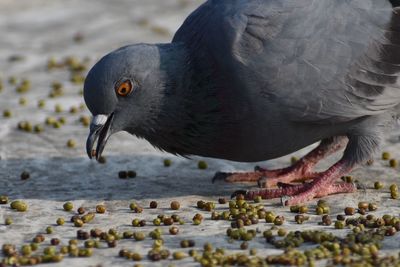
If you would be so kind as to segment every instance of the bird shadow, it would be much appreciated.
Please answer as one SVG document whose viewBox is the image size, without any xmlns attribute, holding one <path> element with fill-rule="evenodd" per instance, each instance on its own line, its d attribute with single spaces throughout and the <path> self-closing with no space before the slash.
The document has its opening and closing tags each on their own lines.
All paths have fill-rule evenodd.
<svg viewBox="0 0 400 267">
<path fill-rule="evenodd" d="M 100 164 L 83 157 L 72 158 L 66 157 L 16 159 L 0 159 L 0 173 L 1 177 L 0 195 L 7 195 L 13 198 L 36 199 L 63 201 L 74 199 L 89 200 L 104 200 L 155 199 L 196 195 L 205 197 L 218 196 L 229 196 L 238 189 L 247 189 L 257 185 L 241 184 L 230 184 L 220 181 L 212 184 L 212 179 L 217 171 L 250 170 L 254 169 L 254 164 L 247 164 L 235 163 L 211 159 L 206 159 L 209 168 L 202 170 L 197 167 L 198 160 L 193 160 L 169 156 L 146 154 L 134 154 L 122 156 L 108 156 L 105 164 Z M 135 170 L 137 174 L 136 178 L 120 179 L 118 175 L 119 171 Z M 30 178 L 26 180 L 21 180 L 20 175 L 24 170 L 30 173 Z M 171 166 L 165 168 L 163 161 L 166 157 L 172 160 Z"/>
</svg>

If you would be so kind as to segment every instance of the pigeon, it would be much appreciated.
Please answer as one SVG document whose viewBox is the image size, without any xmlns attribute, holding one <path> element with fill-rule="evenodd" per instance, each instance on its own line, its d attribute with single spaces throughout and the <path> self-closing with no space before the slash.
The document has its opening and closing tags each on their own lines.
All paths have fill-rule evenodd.
<svg viewBox="0 0 400 267">
<path fill-rule="evenodd" d="M 318 146 L 290 167 L 274 170 L 259 167 L 250 172 L 216 173 L 228 182 L 257 182 L 263 187 L 257 190 L 237 191 L 249 199 L 259 196 L 266 199 L 282 197 L 284 205 L 295 205 L 332 194 L 356 192 L 356 184 L 340 182 L 340 178 L 372 158 L 382 142 L 385 132 L 394 125 L 400 114 L 400 2 L 393 0 L 210 0 L 205 2 L 192 13 L 178 30 L 169 44 L 135 44 L 122 47 L 104 56 L 90 70 L 84 83 L 84 100 L 93 117 L 87 142 L 87 156 L 99 159 L 110 136 L 114 133 L 124 131 L 148 141 L 156 148 L 177 155 L 188 157 L 195 155 L 241 162 L 257 162 L 278 158 L 318 142 Z M 317 172 L 313 169 L 319 161 L 343 148 L 343 157 L 325 171 Z"/>
</svg>

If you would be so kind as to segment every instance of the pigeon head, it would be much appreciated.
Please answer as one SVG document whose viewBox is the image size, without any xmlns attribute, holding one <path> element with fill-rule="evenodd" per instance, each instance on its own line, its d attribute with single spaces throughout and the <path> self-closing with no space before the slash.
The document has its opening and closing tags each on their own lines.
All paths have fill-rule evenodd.
<svg viewBox="0 0 400 267">
<path fill-rule="evenodd" d="M 130 130 L 139 127 L 152 111 L 152 107 L 157 106 L 156 102 L 160 100 L 157 96 L 157 92 L 165 85 L 163 72 L 160 67 L 160 47 L 156 45 L 139 44 L 123 47 L 110 53 L 97 62 L 89 72 L 84 85 L 84 98 L 87 106 L 93 116 L 90 128 L 90 133 L 88 137 L 86 147 L 89 158 L 95 157 L 99 159 L 108 139 L 113 133 Z M 97 140 L 97 149 L 93 149 Z"/>
</svg>

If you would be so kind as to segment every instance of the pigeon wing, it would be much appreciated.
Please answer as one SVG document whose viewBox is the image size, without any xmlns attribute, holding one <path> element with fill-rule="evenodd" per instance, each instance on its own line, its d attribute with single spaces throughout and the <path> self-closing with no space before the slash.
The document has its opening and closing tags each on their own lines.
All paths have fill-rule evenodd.
<svg viewBox="0 0 400 267">
<path fill-rule="evenodd" d="M 173 42 L 184 42 L 190 49 L 206 51 L 209 58 L 235 80 L 260 105 L 276 105 L 289 120 L 328 123 L 352 120 L 359 117 L 383 113 L 400 103 L 400 33 L 400 16 L 387 0 L 354 0 L 350 1 L 336 0 L 292 0 L 284 1 L 262 0 L 212 0 L 205 3 L 189 17 L 175 35 Z"/>
</svg>

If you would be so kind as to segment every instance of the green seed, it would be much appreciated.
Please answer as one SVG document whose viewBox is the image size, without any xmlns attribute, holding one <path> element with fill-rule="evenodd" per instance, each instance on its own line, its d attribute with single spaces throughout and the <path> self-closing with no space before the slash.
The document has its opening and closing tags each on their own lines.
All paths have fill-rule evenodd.
<svg viewBox="0 0 400 267">
<path fill-rule="evenodd" d="M 74 207 L 72 202 L 67 202 L 65 203 L 64 203 L 63 207 L 65 211 L 72 211 Z"/>
<path fill-rule="evenodd" d="M 78 220 L 77 218 L 74 222 L 74 226 L 77 227 L 82 227 L 84 224 L 83 220 L 78 218 Z"/>
<path fill-rule="evenodd" d="M 165 167 L 170 167 L 172 163 L 173 162 L 169 159 L 164 159 L 163 163 Z"/>
<path fill-rule="evenodd" d="M 383 152 L 382 155 L 382 159 L 385 160 L 389 160 L 391 156 L 389 152 Z"/>
<path fill-rule="evenodd" d="M 389 164 L 390 167 L 392 168 L 396 168 L 398 164 L 396 159 L 390 159 Z"/>
<path fill-rule="evenodd" d="M 11 202 L 10 206 L 11 208 L 16 210 L 20 212 L 24 212 L 28 210 L 28 206 L 25 202 L 17 200 L 18 201 L 15 201 Z"/>
<path fill-rule="evenodd" d="M 52 234 L 54 231 L 52 227 L 50 226 L 49 225 L 46 229 L 46 233 L 48 234 Z"/>
<path fill-rule="evenodd" d="M 374 211 L 378 209 L 378 207 L 376 203 L 369 203 L 368 207 L 369 211 Z"/>
<path fill-rule="evenodd" d="M 306 206 L 300 206 L 299 209 L 299 213 L 302 213 L 303 214 L 308 212 L 308 207 Z"/>
<path fill-rule="evenodd" d="M 199 161 L 198 164 L 198 168 L 202 170 L 207 169 L 208 166 L 206 162 L 204 161 Z"/>
<path fill-rule="evenodd" d="M 76 141 L 72 139 L 70 139 L 66 142 L 68 143 L 66 144 L 68 148 L 75 148 L 76 146 Z"/>
<path fill-rule="evenodd" d="M 398 191 L 398 187 L 397 184 L 391 184 L 389 188 L 391 192 L 392 191 Z"/>
<path fill-rule="evenodd" d="M 62 106 L 60 104 L 56 104 L 55 107 L 55 112 L 57 113 L 61 113 L 63 110 Z"/>
<path fill-rule="evenodd" d="M 172 254 L 174 260 L 181 260 L 187 257 L 188 255 L 186 253 L 179 251 L 175 252 Z"/>
<path fill-rule="evenodd" d="M 394 199 L 398 199 L 399 195 L 400 194 L 396 191 L 392 191 L 391 194 L 391 198 Z"/>
<path fill-rule="evenodd" d="M 64 218 L 60 218 L 62 217 L 58 218 L 56 221 L 56 224 L 62 226 L 60 225 L 64 225 L 65 221 Z"/>
<path fill-rule="evenodd" d="M 282 236 L 280 237 L 286 236 L 287 232 L 284 228 L 280 228 L 278 231 L 278 236 Z"/>
<path fill-rule="evenodd" d="M 335 224 L 335 228 L 338 229 L 344 229 L 345 223 L 342 221 L 336 221 Z"/>
<path fill-rule="evenodd" d="M 12 116 L 12 112 L 11 111 L 7 109 L 8 110 L 4 110 L 3 113 L 3 117 L 8 118 L 10 118 Z"/>
<path fill-rule="evenodd" d="M 142 260 L 142 256 L 138 253 L 132 253 L 131 255 L 131 259 L 134 261 L 141 261 Z"/>
<path fill-rule="evenodd" d="M 81 219 L 83 222 L 84 223 L 88 223 L 92 221 L 95 217 L 95 213 L 94 212 L 90 212 L 86 214 L 81 217 Z"/>
<path fill-rule="evenodd" d="M 7 217 L 5 220 L 5 225 L 10 225 L 14 222 L 13 221 L 11 217 Z"/>
<path fill-rule="evenodd" d="M 32 249 L 31 245 L 23 245 L 21 249 L 21 251 L 24 256 L 28 256 L 31 255 L 32 251 Z"/>
<path fill-rule="evenodd" d="M 19 100 L 19 104 L 23 106 L 25 106 L 27 103 L 27 99 L 23 97 L 22 96 Z"/>
<path fill-rule="evenodd" d="M 377 181 L 377 182 L 374 183 L 374 188 L 378 190 L 383 188 L 384 186 L 382 182 Z"/>
</svg>

